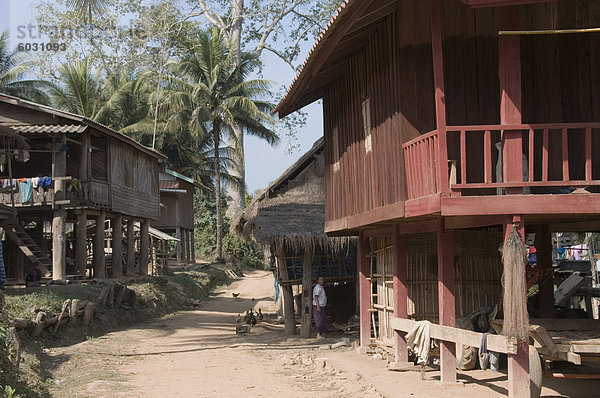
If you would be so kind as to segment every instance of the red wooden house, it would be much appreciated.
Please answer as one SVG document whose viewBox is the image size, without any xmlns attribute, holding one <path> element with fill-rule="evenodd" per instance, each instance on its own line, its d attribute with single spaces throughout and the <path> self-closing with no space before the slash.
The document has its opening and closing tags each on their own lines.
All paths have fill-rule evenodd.
<svg viewBox="0 0 600 398">
<path fill-rule="evenodd" d="M 544 270 L 551 266 L 551 231 L 594 231 L 600 228 L 600 152 L 592 150 L 600 145 L 600 32 L 600 1 L 473 0 L 346 0 L 312 49 L 300 72 L 275 110 L 282 117 L 318 99 L 323 99 L 326 179 L 326 232 L 330 235 L 359 235 L 361 246 L 361 343 L 368 344 L 373 337 L 395 342 L 397 362 L 407 361 L 406 345 L 402 337 L 411 324 L 405 318 L 428 319 L 453 328 L 456 320 L 483 305 L 495 304 L 501 291 L 500 279 L 526 278 L 525 267 L 515 269 L 504 265 L 497 250 L 514 227 L 523 238 L 525 232 L 535 232 L 539 263 Z M 529 396 L 528 342 L 503 339 L 495 349 L 509 353 L 509 388 L 511 396 Z M 442 341 L 441 354 L 442 382 L 456 379 L 454 342 L 464 342 L 466 334 L 444 327 L 431 329 Z M 549 318 L 554 316 L 552 283 L 542 283 L 549 273 L 539 273 L 540 303 L 537 316 Z M 504 308 L 504 321 L 511 320 L 526 306 L 526 291 L 513 292 L 519 305 Z"/>
</svg>

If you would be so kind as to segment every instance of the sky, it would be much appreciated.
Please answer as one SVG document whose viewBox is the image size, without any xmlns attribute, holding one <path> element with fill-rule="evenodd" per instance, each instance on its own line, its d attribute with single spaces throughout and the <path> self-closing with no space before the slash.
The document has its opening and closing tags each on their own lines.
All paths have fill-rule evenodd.
<svg viewBox="0 0 600 398">
<path fill-rule="evenodd" d="M 289 143 L 282 139 L 282 143 L 277 147 L 273 148 L 265 142 L 248 135 L 245 141 L 246 165 L 246 184 L 249 193 L 253 195 L 255 191 L 264 189 L 298 159 L 302 154 L 310 149 L 315 141 L 323 134 L 322 112 L 320 103 L 315 103 L 303 108 L 308 114 L 307 124 L 296 132 L 298 148 L 291 153 L 288 152 Z M 15 47 L 20 43 L 43 43 L 42 39 L 35 40 L 29 39 L 18 39 L 19 33 L 23 31 L 22 27 L 35 22 L 32 8 L 42 0 L 0 0 L 0 31 L 9 30 L 11 48 Z M 271 53 L 263 52 L 264 78 L 274 82 L 274 87 L 289 86 L 296 73 L 290 67 Z M 308 43 L 299 59 L 303 61 L 313 43 Z"/>
</svg>

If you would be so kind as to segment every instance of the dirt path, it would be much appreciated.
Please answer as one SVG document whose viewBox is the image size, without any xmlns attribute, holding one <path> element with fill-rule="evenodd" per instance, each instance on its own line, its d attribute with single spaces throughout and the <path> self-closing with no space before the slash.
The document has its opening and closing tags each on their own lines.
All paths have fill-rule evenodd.
<svg viewBox="0 0 600 398">
<path fill-rule="evenodd" d="M 315 341 L 283 338 L 283 334 L 256 327 L 249 336 L 235 335 L 235 320 L 238 314 L 256 305 L 272 304 L 273 282 L 270 272 L 255 271 L 226 288 L 216 297 L 204 303 L 199 310 L 180 313 L 142 327 L 113 333 L 72 346 L 50 350 L 52 382 L 51 395 L 58 397 L 229 397 L 237 396 L 278 397 L 331 397 L 344 396 L 379 397 L 368 384 L 358 383 L 348 388 L 343 381 L 351 376 L 330 369 L 312 366 L 310 355 L 301 356 Z M 282 363 L 292 357 L 303 359 L 308 365 L 290 366 L 288 371 L 282 369 Z M 240 293 L 239 298 L 233 298 L 231 292 Z M 331 383 L 337 379 L 339 383 Z"/>
<path fill-rule="evenodd" d="M 54 397 L 229 397 L 243 396 L 264 397 L 454 397 L 506 397 L 506 375 L 480 371 L 458 374 L 461 382 L 450 386 L 439 384 L 439 372 L 431 372 L 423 376 L 418 373 L 398 373 L 385 370 L 385 362 L 356 354 L 353 349 L 321 350 L 314 339 L 308 340 L 287 337 L 280 332 L 268 331 L 260 327 L 254 328 L 251 334 L 238 336 L 234 332 L 236 315 L 256 305 L 264 309 L 272 303 L 273 284 L 269 272 L 253 271 L 224 290 L 216 297 L 204 303 L 199 310 L 176 314 L 138 328 L 116 332 L 72 346 L 49 350 L 48 371 L 52 374 L 51 393 Z M 580 381 L 576 386 L 545 381 L 544 397 L 593 397 L 598 386 L 596 382 Z M 233 298 L 231 292 L 240 293 L 239 298 Z M 330 339 L 323 342 L 332 343 L 338 340 Z"/>
</svg>

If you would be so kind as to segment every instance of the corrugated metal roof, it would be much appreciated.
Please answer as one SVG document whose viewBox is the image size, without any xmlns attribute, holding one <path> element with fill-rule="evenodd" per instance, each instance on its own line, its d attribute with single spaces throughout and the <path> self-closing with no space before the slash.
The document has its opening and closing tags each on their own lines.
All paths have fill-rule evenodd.
<svg viewBox="0 0 600 398">
<path fill-rule="evenodd" d="M 174 171 L 169 169 L 165 169 L 164 171 L 165 173 L 182 180 L 192 184 L 198 188 L 205 189 L 211 191 L 212 191 L 212 189 L 195 180 L 191 178 L 178 173 Z M 162 185 L 159 187 L 163 188 L 163 186 Z M 161 183 L 162 184 L 162 180 Z"/>
<path fill-rule="evenodd" d="M 75 133 L 79 134 L 84 132 L 88 126 L 79 124 L 80 125 L 34 125 L 12 126 L 13 130 L 25 134 L 44 134 L 53 133 L 58 134 Z"/>
<path fill-rule="evenodd" d="M 179 186 L 179 182 L 178 184 L 177 180 L 162 180 L 160 181 L 159 182 L 159 188 L 162 189 L 177 189 Z"/>
</svg>

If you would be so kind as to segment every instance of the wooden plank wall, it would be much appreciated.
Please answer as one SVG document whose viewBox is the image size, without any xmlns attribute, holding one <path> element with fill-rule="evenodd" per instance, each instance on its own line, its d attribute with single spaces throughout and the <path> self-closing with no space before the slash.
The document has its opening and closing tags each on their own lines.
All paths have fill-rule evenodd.
<svg viewBox="0 0 600 398">
<path fill-rule="evenodd" d="M 401 201 L 407 198 L 401 144 L 435 128 L 435 114 L 433 88 L 430 22 L 429 5 L 417 0 L 399 2 L 399 11 L 390 15 L 377 25 L 377 29 L 369 38 L 364 49 L 350 60 L 346 69 L 324 97 L 325 160 L 326 168 L 326 217 L 327 221 L 337 219 Z M 370 103 L 370 109 L 372 150 L 366 151 L 362 115 L 362 102 L 368 98 Z M 332 136 L 335 128 L 339 133 L 340 171 L 333 171 L 334 149 Z"/>
<path fill-rule="evenodd" d="M 597 72 L 600 68 L 600 34 L 596 33 L 522 36 L 521 43 L 523 104 L 522 115 L 524 123 L 547 123 L 600 121 L 600 78 Z M 446 1 L 444 5 L 444 52 L 447 119 L 448 125 L 499 124 L 498 33 L 501 28 L 498 8 L 486 8 L 472 9 L 457 1 Z M 595 27 L 600 26 L 600 3 L 596 0 L 563 0 L 556 3 L 540 3 L 520 6 L 521 26 L 522 30 L 565 29 Z M 478 133 L 470 133 L 467 139 L 467 179 L 471 181 L 483 181 L 482 155 L 483 135 Z M 582 149 L 585 145 L 584 133 L 569 133 L 569 167 L 572 178 L 583 179 L 585 174 Z M 549 138 L 549 180 L 558 180 L 562 178 L 562 135 L 550 133 Z M 458 159 L 459 145 L 458 135 L 453 135 L 448 143 L 449 159 Z M 593 178 L 600 178 L 600 152 L 594 151 L 594 162 Z M 593 130 L 593 147 L 600 145 L 600 131 Z M 536 153 L 541 151 L 541 132 L 536 134 Z M 528 153 L 527 143 L 524 139 L 523 152 Z M 535 164 L 536 174 L 541 170 L 541 164 Z M 494 134 L 492 142 L 499 140 L 499 134 Z M 494 165 L 498 154 L 492 151 Z"/>
<path fill-rule="evenodd" d="M 110 140 L 111 174 L 111 195 L 112 211 L 136 217 L 151 219 L 158 219 L 159 211 L 158 160 L 124 143 L 114 140 Z"/>
</svg>

